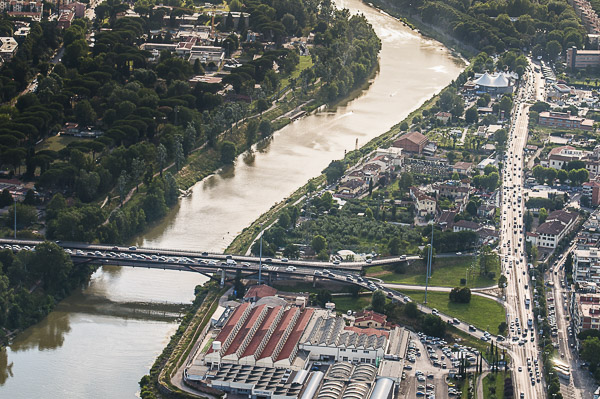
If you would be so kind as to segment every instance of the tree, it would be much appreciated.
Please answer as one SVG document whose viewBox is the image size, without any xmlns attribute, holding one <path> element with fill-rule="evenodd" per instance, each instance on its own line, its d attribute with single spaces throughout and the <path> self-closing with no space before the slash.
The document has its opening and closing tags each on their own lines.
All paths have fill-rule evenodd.
<svg viewBox="0 0 600 399">
<path fill-rule="evenodd" d="M 325 174 L 327 179 L 327 183 L 330 184 L 340 179 L 343 175 L 345 168 L 345 166 L 343 162 L 339 160 L 335 160 L 330 162 L 330 163 L 323 171 Z"/>
<path fill-rule="evenodd" d="M 311 246 L 313 250 L 315 253 L 319 253 L 327 248 L 327 240 L 321 235 L 315 235 L 312 240 Z"/>
<path fill-rule="evenodd" d="M 126 190 L 129 178 L 125 170 L 122 170 L 120 175 L 118 179 L 117 180 L 117 186 L 119 193 L 120 199 L 120 203 L 123 204 L 123 202 L 127 193 Z"/>
<path fill-rule="evenodd" d="M 443 338 L 445 336 L 446 330 L 446 323 L 438 316 L 431 314 L 427 314 L 424 318 L 422 324 L 422 331 L 427 335 Z"/>
<path fill-rule="evenodd" d="M 420 255 L 423 259 L 426 264 L 428 263 L 430 254 L 429 255 L 431 245 L 429 244 L 425 246 L 422 248 Z M 435 262 L 435 260 L 436 250 L 434 246 L 432 253 L 433 256 L 431 262 L 433 265 Z"/>
<path fill-rule="evenodd" d="M 565 184 L 565 183 L 568 179 L 568 172 L 562 169 L 561 169 L 557 171 L 557 176 L 561 184 Z"/>
<path fill-rule="evenodd" d="M 259 124 L 259 123 L 256 119 L 252 119 L 247 123 L 245 135 L 246 133 L 246 141 L 248 145 L 251 145 L 256 139 L 256 135 L 258 130 Z"/>
<path fill-rule="evenodd" d="M 380 290 L 376 290 L 372 295 L 371 306 L 374 311 L 379 313 L 383 313 L 385 305 L 386 299 L 384 292 Z"/>
<path fill-rule="evenodd" d="M 261 98 L 257 100 L 256 106 L 257 110 L 260 112 L 261 116 L 263 112 L 269 109 L 270 105 L 266 99 L 262 98 Z M 263 134 L 263 136 L 269 135 L 267 134 Z"/>
<path fill-rule="evenodd" d="M 504 147 L 505 144 L 508 138 L 508 135 L 505 129 L 498 129 L 494 134 L 494 138 L 497 143 L 499 147 Z"/>
<path fill-rule="evenodd" d="M 286 228 L 288 228 L 290 224 L 291 221 L 288 212 L 284 211 L 285 212 L 282 212 L 278 219 L 278 223 L 281 227 Z"/>
<path fill-rule="evenodd" d="M 390 254 L 394 256 L 399 254 L 400 238 L 399 240 L 398 236 L 393 236 L 388 242 L 388 250 Z"/>
<path fill-rule="evenodd" d="M 300 253 L 299 248 L 295 245 L 291 243 L 288 243 L 285 247 L 283 253 L 284 256 L 291 259 L 295 259 L 299 257 Z"/>
<path fill-rule="evenodd" d="M 600 362 L 600 339 L 597 337 L 588 337 L 583 341 L 582 346 L 581 356 L 583 359 L 591 364 L 596 365 Z"/>
<path fill-rule="evenodd" d="M 270 121 L 268 120 L 261 120 L 260 124 L 259 125 L 259 131 L 262 133 L 260 134 L 264 137 L 269 137 L 272 133 L 272 126 Z"/>
<path fill-rule="evenodd" d="M 478 208 L 476 203 L 472 200 L 470 200 L 467 205 L 466 209 L 468 213 L 472 216 L 476 216 Z"/>
<path fill-rule="evenodd" d="M 5 207 L 5 206 L 13 204 L 13 198 L 8 189 L 4 189 L 1 194 L 0 197 L 0 207 Z"/>
<path fill-rule="evenodd" d="M 93 108 L 88 100 L 83 100 L 76 103 L 74 111 L 75 117 L 78 123 L 84 126 L 86 126 L 94 124 L 96 120 L 96 114 Z"/>
<path fill-rule="evenodd" d="M 320 205 L 324 210 L 329 211 L 333 206 L 333 197 L 330 191 L 325 191 L 320 198 Z"/>
<path fill-rule="evenodd" d="M 244 297 L 245 292 L 246 288 L 242 281 L 242 277 L 241 272 L 242 271 L 238 270 L 235 277 L 234 282 L 234 291 L 236 298 L 240 299 Z"/>
<path fill-rule="evenodd" d="M 318 291 L 316 298 L 317 303 L 322 307 L 326 307 L 325 306 L 326 303 L 331 302 L 332 298 L 330 291 L 322 289 Z"/>
<path fill-rule="evenodd" d="M 532 224 L 534 219 L 532 214 L 531 211 L 528 210 L 525 214 L 524 221 L 524 225 L 526 232 L 530 232 L 532 227 Z"/>
<path fill-rule="evenodd" d="M 506 287 L 507 282 L 507 278 L 503 273 L 498 279 L 498 287 L 502 289 Z"/>
<path fill-rule="evenodd" d="M 173 151 L 176 169 L 178 171 L 182 169 L 185 159 L 185 155 L 183 149 L 182 141 L 182 137 L 180 135 L 176 135 L 174 140 L 173 143 Z"/>
<path fill-rule="evenodd" d="M 548 216 L 548 212 L 545 208 L 541 208 L 540 207 L 538 219 L 540 225 L 541 224 L 545 222 Z"/>
<path fill-rule="evenodd" d="M 18 203 L 16 205 L 17 225 L 17 229 L 22 229 L 28 227 L 37 221 L 37 211 L 35 207 Z M 9 207 L 6 222 L 7 227 L 13 228 L 14 224 L 15 214 L 15 210 L 14 205 L 13 207 Z"/>
<path fill-rule="evenodd" d="M 562 50 L 562 47 L 560 43 L 556 40 L 552 40 L 548 42 L 547 41 L 545 50 L 549 60 L 553 62 Z"/>
<path fill-rule="evenodd" d="M 498 330 L 500 334 L 504 334 L 504 333 L 507 329 L 508 326 L 506 322 L 502 321 L 498 326 Z"/>
<path fill-rule="evenodd" d="M 478 113 L 477 109 L 475 106 L 468 108 L 465 113 L 465 119 L 466 123 L 471 124 L 477 123 L 478 121 Z"/>
<path fill-rule="evenodd" d="M 492 267 L 498 260 L 497 255 L 491 251 L 491 249 L 487 244 L 481 248 L 481 251 L 479 257 L 479 265 L 480 275 L 485 276 L 487 275 Z"/>
<path fill-rule="evenodd" d="M 399 186 L 402 190 L 406 191 L 411 187 L 414 185 L 414 180 L 412 174 L 409 172 L 403 172 L 400 178 L 399 185 Z"/>
<path fill-rule="evenodd" d="M 456 303 L 469 303 L 471 299 L 471 292 L 469 288 L 467 287 L 455 287 L 450 291 L 449 296 L 450 301 Z"/>
<path fill-rule="evenodd" d="M 419 312 L 418 307 L 416 303 L 411 301 L 407 303 L 404 307 L 404 313 L 407 317 L 415 319 L 419 314 Z"/>
<path fill-rule="evenodd" d="M 132 168 L 131 166 L 134 183 L 136 186 L 136 191 L 139 192 L 139 184 L 140 180 L 144 173 L 146 168 L 145 160 L 138 157 L 137 157 L 132 160 Z"/>
<path fill-rule="evenodd" d="M 162 178 L 163 171 L 167 157 L 167 151 L 164 145 L 162 143 L 157 146 L 157 161 L 159 168 L 160 175 Z"/>
<path fill-rule="evenodd" d="M 34 206 L 36 201 L 35 194 L 33 190 L 29 189 L 27 192 L 25 197 L 23 201 L 23 204 L 26 205 Z"/>
<path fill-rule="evenodd" d="M 225 164 L 231 164 L 234 162 L 236 155 L 237 151 L 236 147 L 234 143 L 229 141 L 224 141 L 221 146 L 221 162 Z"/>
</svg>

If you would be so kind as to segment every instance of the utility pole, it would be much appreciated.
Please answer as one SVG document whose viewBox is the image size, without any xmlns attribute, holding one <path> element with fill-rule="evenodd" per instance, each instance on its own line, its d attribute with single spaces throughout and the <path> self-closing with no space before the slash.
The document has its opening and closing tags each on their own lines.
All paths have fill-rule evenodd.
<svg viewBox="0 0 600 399">
<path fill-rule="evenodd" d="M 14 237 L 16 240 L 17 236 L 17 200 L 15 196 L 14 198 Z"/>
<path fill-rule="evenodd" d="M 434 225 L 432 220 L 431 226 L 432 226 L 431 238 L 431 242 L 429 250 L 429 254 L 427 263 L 426 274 L 426 280 L 425 295 L 424 302 L 426 305 L 427 301 L 428 283 L 428 282 L 431 275 L 431 269 L 433 250 L 433 231 Z"/>
<path fill-rule="evenodd" d="M 261 276 L 262 266 L 262 252 L 263 236 L 263 232 L 261 232 L 260 239 L 259 261 L 259 275 L 258 284 L 260 285 L 262 282 Z"/>
</svg>

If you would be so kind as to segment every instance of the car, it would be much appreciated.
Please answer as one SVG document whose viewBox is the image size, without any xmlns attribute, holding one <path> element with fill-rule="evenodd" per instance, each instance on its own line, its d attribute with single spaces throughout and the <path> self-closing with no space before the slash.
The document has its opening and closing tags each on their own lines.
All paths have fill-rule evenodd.
<svg viewBox="0 0 600 399">
<path fill-rule="evenodd" d="M 519 373 L 520 372 L 522 372 L 522 368 L 520 365 L 518 368 Z"/>
<path fill-rule="evenodd" d="M 283 258 L 282 257 L 281 262 L 288 262 L 288 258 Z"/>
<path fill-rule="evenodd" d="M 335 265 L 339 265 L 340 263 L 340 261 L 338 260 L 336 260 L 332 262 L 334 266 Z"/>
<path fill-rule="evenodd" d="M 373 263 L 372 262 L 372 259 L 368 258 L 370 259 L 366 259 L 366 263 L 369 264 Z"/>
<path fill-rule="evenodd" d="M 404 365 L 404 369 L 407 370 L 412 370 L 412 366 L 410 365 Z"/>
<path fill-rule="evenodd" d="M 462 256 L 462 252 L 456 252 L 456 255 L 460 256 L 461 254 Z"/>
<path fill-rule="evenodd" d="M 130 245 L 129 250 L 133 251 L 137 250 L 137 247 L 135 246 L 131 246 Z"/>
</svg>

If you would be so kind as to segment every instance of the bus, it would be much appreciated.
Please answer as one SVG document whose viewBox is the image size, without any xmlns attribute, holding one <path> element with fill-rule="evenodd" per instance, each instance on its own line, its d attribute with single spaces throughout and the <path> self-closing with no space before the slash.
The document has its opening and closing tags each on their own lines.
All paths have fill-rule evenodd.
<svg viewBox="0 0 600 399">
<path fill-rule="evenodd" d="M 561 362 L 555 361 L 554 364 L 554 368 L 558 376 L 562 378 L 568 380 L 566 381 L 570 380 L 570 367 L 567 365 Z"/>
<path fill-rule="evenodd" d="M 528 309 L 530 305 L 530 301 L 529 297 L 526 297 L 525 300 L 525 305 L 526 309 Z"/>
</svg>

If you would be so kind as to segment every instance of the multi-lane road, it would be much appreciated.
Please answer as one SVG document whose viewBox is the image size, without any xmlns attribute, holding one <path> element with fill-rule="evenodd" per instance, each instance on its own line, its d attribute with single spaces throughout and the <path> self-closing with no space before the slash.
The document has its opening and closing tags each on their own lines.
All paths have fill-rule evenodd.
<svg viewBox="0 0 600 399">
<path fill-rule="evenodd" d="M 529 101 L 539 98 L 540 85 L 538 81 L 539 77 L 531 67 L 527 69 L 524 81 L 515 96 L 515 101 L 504 163 L 503 177 L 501 217 L 501 243 L 502 271 L 507 277 L 506 300 L 507 316 L 510 332 L 508 339 L 513 344 L 510 351 L 514 364 L 515 398 L 537 399 L 546 396 L 537 341 L 534 316 L 532 310 L 534 306 L 525 251 L 525 238 L 523 224 L 524 205 L 523 190 L 523 155 L 527 140 L 529 113 Z"/>
</svg>

